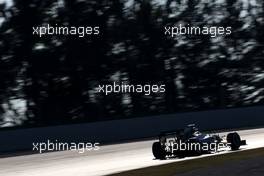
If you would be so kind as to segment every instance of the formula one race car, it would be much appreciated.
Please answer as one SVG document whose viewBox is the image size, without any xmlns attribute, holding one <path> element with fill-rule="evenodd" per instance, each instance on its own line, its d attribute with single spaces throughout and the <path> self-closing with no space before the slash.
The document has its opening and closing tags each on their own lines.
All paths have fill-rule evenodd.
<svg viewBox="0 0 264 176">
<path fill-rule="evenodd" d="M 165 159 L 168 157 L 183 157 L 187 156 L 200 155 L 206 153 L 213 153 L 217 152 L 221 149 L 231 148 L 231 150 L 238 150 L 242 145 L 246 145 L 246 140 L 242 140 L 237 132 L 229 133 L 225 136 L 221 136 L 216 134 L 204 134 L 198 131 L 198 130 L 194 124 L 190 124 L 186 128 L 178 130 L 171 132 L 164 132 L 160 134 L 159 138 L 159 142 L 154 142 L 152 146 L 152 153 L 156 159 Z"/>
</svg>

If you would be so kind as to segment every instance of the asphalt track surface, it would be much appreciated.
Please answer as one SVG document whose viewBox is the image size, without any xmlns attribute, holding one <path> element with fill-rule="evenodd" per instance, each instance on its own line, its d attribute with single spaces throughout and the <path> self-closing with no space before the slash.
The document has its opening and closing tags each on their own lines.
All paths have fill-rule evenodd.
<svg viewBox="0 0 264 176">
<path fill-rule="evenodd" d="M 188 157 L 180 159 L 175 158 L 167 160 L 155 160 L 151 151 L 152 144 L 155 140 L 146 140 L 148 141 L 135 142 L 120 144 L 101 146 L 99 151 L 88 151 L 81 154 L 76 151 L 69 151 L 53 152 L 41 154 L 36 154 L 3 158 L 0 159 L 0 176 L 95 176 L 104 175 L 140 168 L 151 166 L 159 165 L 202 157 L 205 157 L 209 155 L 204 155 L 196 157 Z M 247 140 L 248 145 L 241 147 L 241 150 L 253 149 L 254 148 L 264 147 L 264 127 L 259 129 L 247 130 L 238 131 L 242 138 Z M 217 153 L 218 154 L 223 154 L 231 151 L 225 151 Z M 220 133 L 220 135 L 224 135 L 227 133 Z M 211 156 L 216 154 L 209 154 Z"/>
</svg>

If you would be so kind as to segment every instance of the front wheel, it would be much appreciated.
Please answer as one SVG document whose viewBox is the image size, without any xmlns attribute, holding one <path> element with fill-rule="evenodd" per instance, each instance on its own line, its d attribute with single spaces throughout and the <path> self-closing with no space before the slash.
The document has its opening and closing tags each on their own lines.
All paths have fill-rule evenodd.
<svg viewBox="0 0 264 176">
<path fill-rule="evenodd" d="M 152 152 L 155 158 L 158 159 L 165 159 L 166 155 L 166 153 L 164 149 L 162 147 L 160 143 L 161 142 L 154 142 L 152 146 Z"/>
<path fill-rule="evenodd" d="M 230 146 L 232 150 L 238 150 L 240 148 L 241 144 L 241 139 L 238 133 L 234 132 L 235 133 L 229 133 L 227 136 L 227 142 L 230 143 Z"/>
</svg>

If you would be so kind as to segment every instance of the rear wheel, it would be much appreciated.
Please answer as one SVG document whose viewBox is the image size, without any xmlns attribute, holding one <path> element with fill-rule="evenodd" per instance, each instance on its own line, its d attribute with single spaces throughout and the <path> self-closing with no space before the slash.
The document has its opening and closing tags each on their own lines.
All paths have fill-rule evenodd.
<svg viewBox="0 0 264 176">
<path fill-rule="evenodd" d="M 241 139 L 238 133 L 234 132 L 235 133 L 229 133 L 227 136 L 227 142 L 230 143 L 230 146 L 232 150 L 238 150 L 240 148 L 241 144 Z"/>
<path fill-rule="evenodd" d="M 166 153 L 162 147 L 160 143 L 161 142 L 154 142 L 152 146 L 152 152 L 155 158 L 158 159 L 165 159 L 166 155 Z"/>
</svg>

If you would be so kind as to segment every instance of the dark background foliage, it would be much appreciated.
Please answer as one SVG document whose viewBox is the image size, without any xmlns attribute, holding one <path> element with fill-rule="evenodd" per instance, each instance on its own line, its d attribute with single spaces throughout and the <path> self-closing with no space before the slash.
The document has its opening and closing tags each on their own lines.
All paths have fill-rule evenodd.
<svg viewBox="0 0 264 176">
<path fill-rule="evenodd" d="M 56 1 L 48 0 L 6 0 L 0 6 L 0 117 L 3 126 L 32 125 L 46 125 L 119 119 L 188 111 L 259 105 L 264 103 L 264 91 L 263 87 L 264 75 L 263 67 L 264 45 L 264 2 L 260 0 L 116 0 L 60 0 Z M 207 36 L 183 36 L 172 38 L 164 35 L 164 26 L 181 24 L 197 26 L 232 26 L 232 32 L 230 36 L 214 38 Z M 147 96 L 140 94 L 131 93 L 105 95 L 96 93 L 96 87 L 100 84 L 110 84 L 114 81 L 119 82 L 125 81 L 131 84 L 166 84 L 166 92 Z M 74 36 L 46 36 L 41 38 L 32 35 L 32 27 L 48 24 L 52 25 L 85 26 L 100 26 L 100 36 L 92 36 L 81 38 Z"/>
</svg>

